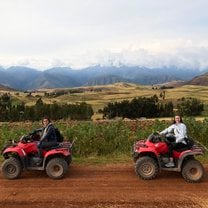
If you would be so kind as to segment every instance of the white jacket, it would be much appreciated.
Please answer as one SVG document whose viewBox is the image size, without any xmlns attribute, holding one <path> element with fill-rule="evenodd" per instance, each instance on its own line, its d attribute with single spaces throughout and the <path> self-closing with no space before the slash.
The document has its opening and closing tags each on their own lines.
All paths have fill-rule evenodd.
<svg viewBox="0 0 208 208">
<path fill-rule="evenodd" d="M 185 142 L 184 138 L 187 137 L 187 129 L 185 124 L 183 123 L 176 123 L 174 124 L 173 124 L 164 130 L 160 132 L 160 134 L 164 134 L 173 133 L 176 138 L 176 143 L 181 142 L 185 144 L 187 143 Z"/>
</svg>

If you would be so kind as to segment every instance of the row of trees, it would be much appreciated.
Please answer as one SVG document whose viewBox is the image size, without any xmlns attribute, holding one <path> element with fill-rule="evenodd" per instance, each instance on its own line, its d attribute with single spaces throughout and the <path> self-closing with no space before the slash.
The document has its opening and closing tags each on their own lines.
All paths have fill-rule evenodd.
<svg viewBox="0 0 208 208">
<path fill-rule="evenodd" d="M 201 104 L 201 101 L 195 98 L 182 98 L 180 103 L 177 106 L 177 108 L 181 115 L 191 116 L 195 116 L 200 115 L 203 110 L 204 110 L 204 106 L 202 102 Z"/>
<path fill-rule="evenodd" d="M 112 119 L 116 117 L 129 118 L 133 119 L 143 117 L 151 118 L 158 117 L 168 117 L 174 115 L 174 108 L 176 108 L 179 113 L 184 116 L 193 116 L 200 115 L 204 108 L 204 106 L 201 101 L 195 98 L 181 98 L 175 106 L 172 102 L 162 103 L 156 95 L 148 98 L 146 97 L 141 97 L 135 98 L 130 101 L 128 100 L 124 100 L 120 102 L 108 103 L 108 105 L 98 112 L 103 113 L 104 117 L 107 118 Z M 49 116 L 53 120 L 63 119 L 80 120 L 89 120 L 94 113 L 91 105 L 89 105 L 84 102 L 77 104 L 66 104 L 60 105 L 56 103 L 52 104 L 45 104 L 40 97 L 34 106 L 26 106 L 24 102 L 16 104 L 12 103 L 11 97 L 7 94 L 3 94 L 0 98 L 0 121 L 13 121 L 30 120 L 34 121 L 39 120 L 45 115 Z"/>
<path fill-rule="evenodd" d="M 40 120 L 43 116 L 48 115 L 51 119 L 55 120 L 62 119 L 83 120 L 89 120 L 93 114 L 93 110 L 91 106 L 83 102 L 78 104 L 70 104 L 58 105 L 57 103 L 53 104 L 44 104 L 40 97 L 34 106 L 26 106 L 23 102 L 15 105 L 13 105 L 10 97 L 6 94 L 5 94 L 0 97 L 0 121 L 19 121 L 28 120 L 35 121 Z"/>
<path fill-rule="evenodd" d="M 149 118 L 158 117 L 166 117 L 173 116 L 174 114 L 174 107 L 177 107 L 177 112 L 184 116 L 193 116 L 200 115 L 203 110 L 204 107 L 202 103 L 198 99 L 192 98 L 182 99 L 176 106 L 171 102 L 163 103 L 159 102 L 157 95 L 155 95 L 149 98 L 145 97 L 141 97 L 135 98 L 130 101 L 128 100 L 124 100 L 120 102 L 108 103 L 108 104 L 103 110 L 99 110 L 104 114 L 104 117 L 111 119 L 116 117 L 129 118 L 134 118 L 145 117 Z"/>
</svg>

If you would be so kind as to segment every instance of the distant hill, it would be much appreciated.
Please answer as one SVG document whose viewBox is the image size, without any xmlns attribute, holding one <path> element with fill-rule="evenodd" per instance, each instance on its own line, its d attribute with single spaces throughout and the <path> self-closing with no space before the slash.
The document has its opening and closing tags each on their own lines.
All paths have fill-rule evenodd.
<svg viewBox="0 0 208 208">
<path fill-rule="evenodd" d="M 197 85 L 204 86 L 208 86 L 208 73 L 206 73 L 195 77 L 189 81 L 186 82 L 186 84 L 191 85 Z"/>
<path fill-rule="evenodd" d="M 156 87 L 162 87 L 171 88 L 172 87 L 173 88 L 181 86 L 186 85 L 187 82 L 185 81 L 181 81 L 173 80 L 175 81 L 166 82 L 161 84 L 157 84 Z"/>
<path fill-rule="evenodd" d="M 35 69 L 31 68 L 16 66 L 11 67 L 7 69 L 0 67 L 0 84 L 13 88 L 21 90 L 31 90 L 43 88 L 61 88 L 74 87 L 94 85 L 101 85 L 110 84 L 118 82 L 129 82 L 139 84 L 147 85 L 160 84 L 166 82 L 170 82 L 174 80 L 187 81 L 201 74 L 200 70 L 184 69 L 179 69 L 175 67 L 154 68 L 154 69 L 136 66 L 132 67 L 126 66 L 115 67 L 115 66 L 98 66 L 89 67 L 82 69 L 78 70 L 74 70 L 70 68 L 66 67 L 59 67 L 53 68 L 43 71 L 39 71 Z"/>
<path fill-rule="evenodd" d="M 5 86 L 0 84 L 0 91 L 17 91 L 15 89 Z"/>
<path fill-rule="evenodd" d="M 106 75 L 104 75 L 98 76 L 88 80 L 89 81 L 85 84 L 90 86 L 99 85 L 105 85 L 114 83 L 123 82 L 131 82 L 133 81 L 124 78 L 120 76 L 108 74 Z"/>
</svg>

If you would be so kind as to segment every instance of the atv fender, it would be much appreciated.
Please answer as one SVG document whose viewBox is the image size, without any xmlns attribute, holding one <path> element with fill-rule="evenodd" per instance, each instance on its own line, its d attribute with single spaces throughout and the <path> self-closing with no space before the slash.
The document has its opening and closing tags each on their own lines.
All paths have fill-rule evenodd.
<svg viewBox="0 0 208 208">
<path fill-rule="evenodd" d="M 71 153 L 68 149 L 62 148 L 58 148 L 60 149 L 54 149 L 47 151 L 44 157 L 47 158 L 48 156 L 55 155 L 63 155 L 61 156 L 66 157 L 72 154 Z"/>
<path fill-rule="evenodd" d="M 4 150 L 3 155 L 4 158 L 8 158 L 9 156 L 10 155 L 15 154 L 19 156 L 19 157 L 23 157 L 27 155 L 26 154 L 25 151 L 17 146 L 13 146 L 15 147 L 9 147 Z"/>
<path fill-rule="evenodd" d="M 149 151 L 145 150 L 145 151 L 134 152 L 134 161 L 136 162 L 138 158 L 146 156 L 148 156 L 152 158 L 159 164 L 159 159 L 157 155 L 156 151 Z"/>
<path fill-rule="evenodd" d="M 71 152 L 67 149 L 65 148 L 62 148 L 58 149 L 54 149 L 49 151 L 45 154 L 43 163 L 43 167 L 45 167 L 48 161 L 53 158 L 59 158 L 61 157 L 66 159 L 71 156 Z"/>
<path fill-rule="evenodd" d="M 181 168 L 185 159 L 188 158 L 200 155 L 204 155 L 203 154 L 202 152 L 195 152 L 188 150 L 184 152 L 183 152 L 178 160 L 178 168 L 182 169 Z"/>
<path fill-rule="evenodd" d="M 12 158 L 16 158 L 20 161 L 23 168 L 26 168 L 27 164 L 26 157 L 26 153 L 24 152 L 25 151 L 19 148 L 17 149 L 16 147 L 14 151 L 14 148 L 7 148 L 3 153 L 3 157 L 6 159 L 10 158 L 14 157 Z"/>
</svg>

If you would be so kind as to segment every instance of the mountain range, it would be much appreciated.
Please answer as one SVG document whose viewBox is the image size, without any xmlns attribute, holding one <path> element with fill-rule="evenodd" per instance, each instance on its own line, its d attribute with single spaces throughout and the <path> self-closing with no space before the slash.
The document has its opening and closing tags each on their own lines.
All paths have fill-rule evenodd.
<svg viewBox="0 0 208 208">
<path fill-rule="evenodd" d="M 49 69 L 42 71 L 36 69 L 18 66 L 13 66 L 9 68 L 5 69 L 0 66 L 0 84 L 8 87 L 13 88 L 20 90 L 31 90 L 43 88 L 61 88 L 74 87 L 96 85 L 100 85 L 109 84 L 117 82 L 128 82 L 140 84 L 149 85 L 158 84 L 173 81 L 173 80 L 188 81 L 199 75 L 203 74 L 204 72 L 198 70 L 188 69 L 180 69 L 176 67 L 167 67 L 150 69 L 150 68 L 141 67 L 119 66 L 121 67 L 109 66 L 102 66 L 98 65 L 96 66 L 88 67 L 83 69 L 77 70 L 67 67 L 57 67 Z"/>
</svg>

